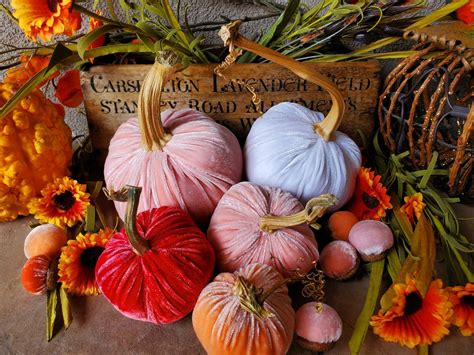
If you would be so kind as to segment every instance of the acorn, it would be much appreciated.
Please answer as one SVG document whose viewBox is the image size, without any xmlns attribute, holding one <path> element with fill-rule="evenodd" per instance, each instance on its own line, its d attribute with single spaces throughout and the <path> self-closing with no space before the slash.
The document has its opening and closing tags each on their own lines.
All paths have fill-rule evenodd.
<svg viewBox="0 0 474 355">
<path fill-rule="evenodd" d="M 393 246 L 394 240 L 393 234 L 390 228 L 382 222 L 373 220 L 364 220 L 355 224 L 350 231 L 349 236 L 349 241 L 357 250 L 364 261 L 369 262 L 376 261 L 384 258 L 388 250 Z"/>
<path fill-rule="evenodd" d="M 348 242 L 341 240 L 337 240 L 328 244 L 321 252 L 319 262 L 320 267 L 326 276 L 338 280 L 345 280 L 350 278 L 355 274 L 358 269 L 360 262 L 358 254 L 355 248 Z"/>
<path fill-rule="evenodd" d="M 299 345 L 306 349 L 317 352 L 326 351 L 330 350 L 340 338 L 342 334 L 342 321 L 337 312 L 327 304 L 319 302 L 309 302 L 300 307 L 296 313 L 296 318 L 295 331 Z"/>
</svg>

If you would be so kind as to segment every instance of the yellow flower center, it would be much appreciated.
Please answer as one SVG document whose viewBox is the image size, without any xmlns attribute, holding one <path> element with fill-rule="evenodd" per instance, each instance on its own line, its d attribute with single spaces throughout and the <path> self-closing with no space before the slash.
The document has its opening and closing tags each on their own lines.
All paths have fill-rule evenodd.
<svg viewBox="0 0 474 355">
<path fill-rule="evenodd" d="M 76 200 L 75 199 L 73 193 L 68 190 L 65 190 L 67 191 L 61 193 L 54 196 L 53 201 L 56 207 L 64 211 L 66 211 L 70 209 L 74 204 Z"/>
<path fill-rule="evenodd" d="M 364 203 L 369 209 L 373 209 L 379 206 L 380 202 L 376 197 L 373 197 L 369 195 L 365 192 L 363 192 L 362 195 L 362 199 Z"/>
<path fill-rule="evenodd" d="M 422 301 L 423 301 L 419 293 L 417 292 L 410 292 L 406 297 L 406 301 L 404 311 L 405 316 L 408 316 L 413 314 L 420 310 L 422 306 Z"/>
<path fill-rule="evenodd" d="M 104 248 L 99 246 L 94 246 L 83 251 L 80 257 L 80 261 L 83 266 L 90 268 L 95 268 L 95 266 L 99 257 L 102 253 L 104 250 Z"/>
</svg>

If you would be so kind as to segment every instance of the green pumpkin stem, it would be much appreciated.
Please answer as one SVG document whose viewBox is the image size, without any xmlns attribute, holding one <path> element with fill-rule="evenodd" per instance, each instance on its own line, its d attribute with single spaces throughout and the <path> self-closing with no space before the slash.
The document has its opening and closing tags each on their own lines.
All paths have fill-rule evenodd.
<svg viewBox="0 0 474 355">
<path fill-rule="evenodd" d="M 139 187 L 131 186 L 127 185 L 126 188 L 128 192 L 127 206 L 126 210 L 125 221 L 125 228 L 128 239 L 134 250 L 138 255 L 142 255 L 150 249 L 148 241 L 144 239 L 140 236 L 136 227 L 136 219 L 141 191 L 142 189 Z"/>
</svg>

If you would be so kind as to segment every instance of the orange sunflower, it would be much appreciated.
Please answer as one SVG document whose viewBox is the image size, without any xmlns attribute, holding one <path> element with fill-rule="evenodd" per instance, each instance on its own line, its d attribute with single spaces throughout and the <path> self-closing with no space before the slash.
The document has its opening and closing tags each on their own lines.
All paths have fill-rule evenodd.
<svg viewBox="0 0 474 355">
<path fill-rule="evenodd" d="M 369 168 L 362 167 L 359 171 L 357 178 L 355 191 L 347 209 L 357 216 L 361 220 L 368 219 L 379 220 L 386 215 L 385 210 L 392 208 L 390 201 L 390 196 L 387 195 L 387 189 L 380 183 L 381 175 L 376 176 L 374 171 Z"/>
<path fill-rule="evenodd" d="M 404 205 L 399 210 L 406 215 L 412 224 L 415 224 L 415 216 L 418 221 L 420 217 L 423 210 L 426 205 L 423 201 L 423 195 L 419 192 L 412 195 L 404 197 Z"/>
<path fill-rule="evenodd" d="M 381 309 L 377 315 L 372 316 L 370 323 L 374 329 L 374 333 L 380 336 L 386 341 L 397 342 L 404 346 L 412 348 L 419 345 L 428 345 L 441 340 L 445 335 L 449 334 L 448 328 L 450 324 L 448 320 L 452 314 L 452 305 L 449 299 L 449 295 L 448 291 L 442 288 L 442 281 L 439 279 L 432 281 L 424 299 L 416 287 L 415 280 L 409 277 L 406 283 L 398 283 L 393 285 L 395 293 L 392 306 L 384 313 Z"/>
<path fill-rule="evenodd" d="M 69 293 L 81 296 L 86 295 L 98 295 L 100 292 L 95 280 L 95 266 L 98 258 L 104 250 L 107 243 L 114 232 L 111 228 L 107 228 L 104 230 L 100 230 L 96 233 L 79 234 L 75 240 L 69 240 L 67 244 L 62 249 L 58 267 L 59 280 Z"/>
<path fill-rule="evenodd" d="M 457 286 L 448 288 L 450 295 L 450 300 L 453 304 L 453 315 L 451 319 L 451 323 L 459 327 L 462 335 L 467 336 L 471 336 L 474 332 L 474 283 L 468 283 L 464 286 Z"/>
<path fill-rule="evenodd" d="M 31 214 L 42 223 L 47 223 L 54 224 L 61 227 L 68 226 L 72 227 L 78 222 L 84 220 L 87 206 L 90 204 L 89 195 L 86 191 L 86 185 L 80 184 L 76 181 L 67 177 L 55 179 L 53 183 L 48 184 L 41 192 L 42 197 L 33 199 L 28 206 Z"/>
<path fill-rule="evenodd" d="M 35 41 L 39 38 L 44 41 L 49 41 L 53 35 L 64 34 L 70 36 L 74 34 L 81 26 L 81 14 L 72 10 L 73 0 L 11 0 L 11 5 L 14 10 L 13 16 L 18 19 L 20 27 L 28 37 Z"/>
</svg>

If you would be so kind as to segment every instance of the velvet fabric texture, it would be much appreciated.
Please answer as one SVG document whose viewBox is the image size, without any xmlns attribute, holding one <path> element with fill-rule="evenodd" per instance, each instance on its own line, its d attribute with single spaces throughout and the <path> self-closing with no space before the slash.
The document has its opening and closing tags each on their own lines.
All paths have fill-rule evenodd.
<svg viewBox="0 0 474 355">
<path fill-rule="evenodd" d="M 245 265 L 258 262 L 273 266 L 285 277 L 292 277 L 297 269 L 304 273 L 308 272 L 319 259 L 318 247 L 313 233 L 310 227 L 305 224 L 280 229 L 270 232 L 262 230 L 259 225 L 260 218 L 267 215 L 278 216 L 288 216 L 302 211 L 304 207 L 294 196 L 278 188 L 264 187 L 248 182 L 241 182 L 228 190 L 219 203 L 211 219 L 208 231 L 208 237 L 216 252 L 217 263 L 220 270 L 233 272 Z"/>
<path fill-rule="evenodd" d="M 171 323 L 177 321 L 191 312 L 201 291 L 207 284 L 212 276 L 215 258 L 212 247 L 202 232 L 185 212 L 175 207 L 162 207 L 137 214 L 137 228 L 140 236 L 149 241 L 150 249 L 140 256 L 135 253 L 124 230 L 114 234 L 96 263 L 96 281 L 105 298 L 121 313 L 127 317 L 156 324 Z"/>
<path fill-rule="evenodd" d="M 264 186 L 278 187 L 292 194 L 305 203 L 312 198 L 326 193 L 335 195 L 340 202 L 328 210 L 332 211 L 339 209 L 349 200 L 353 193 L 357 174 L 361 165 L 361 153 L 355 142 L 343 133 L 336 131 L 332 140 L 327 142 L 318 134 L 314 130 L 314 125 L 322 121 L 323 114 L 294 103 L 284 102 L 272 107 L 260 118 L 253 125 L 248 135 L 244 149 L 244 157 L 246 173 L 249 181 Z"/>
<path fill-rule="evenodd" d="M 241 180 L 243 163 L 241 149 L 237 139 L 229 130 L 198 111 L 189 109 L 182 110 L 167 110 L 161 113 L 162 125 L 172 136 L 162 150 L 147 151 L 142 145 L 140 128 L 136 118 L 131 119 L 121 125 L 110 142 L 109 151 L 104 168 L 104 176 L 108 188 L 120 189 L 126 185 L 141 186 L 143 189 L 138 212 L 161 206 L 175 206 L 187 211 L 199 226 L 206 226 L 220 198 L 230 187 Z M 115 202 L 115 206 L 120 217 L 124 218 L 126 202 Z"/>
<path fill-rule="evenodd" d="M 282 281 L 282 276 L 272 267 L 262 264 L 252 264 L 242 268 L 234 273 L 221 273 L 201 292 L 192 316 L 193 327 L 198 338 L 208 355 L 232 355 L 236 354 L 245 355 L 281 355 L 286 354 L 291 344 L 295 322 L 295 313 L 291 305 L 291 301 L 286 285 L 280 286 L 269 295 L 263 303 L 263 309 L 266 314 L 259 318 L 252 312 L 243 308 L 241 304 L 243 295 L 241 291 L 237 286 L 241 277 L 248 283 L 250 294 L 267 291 Z"/>
</svg>

